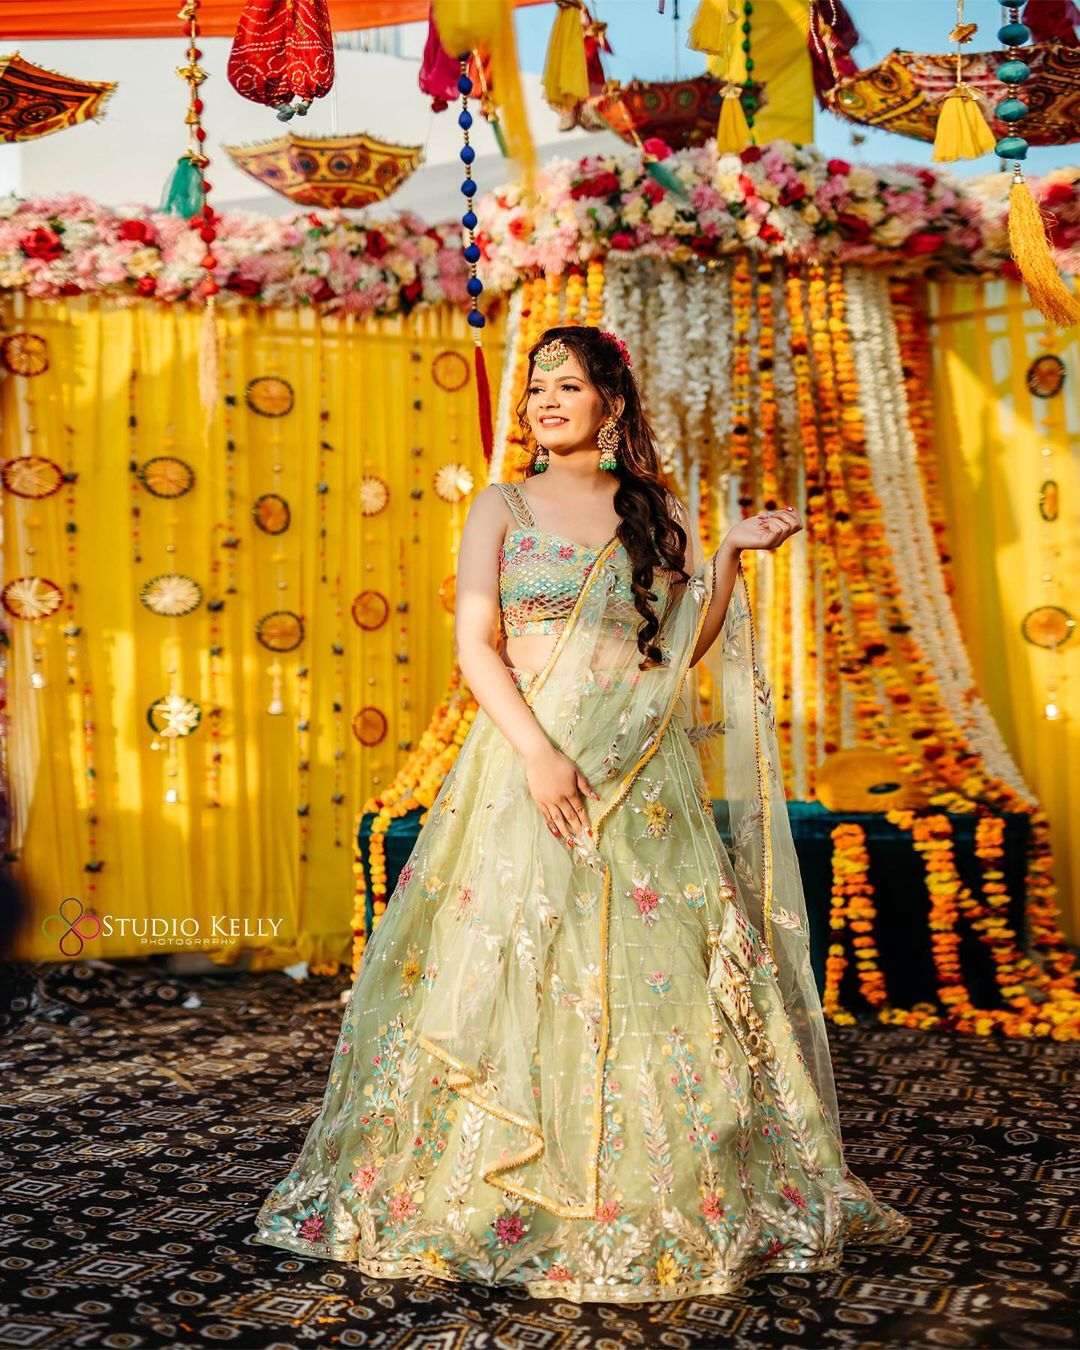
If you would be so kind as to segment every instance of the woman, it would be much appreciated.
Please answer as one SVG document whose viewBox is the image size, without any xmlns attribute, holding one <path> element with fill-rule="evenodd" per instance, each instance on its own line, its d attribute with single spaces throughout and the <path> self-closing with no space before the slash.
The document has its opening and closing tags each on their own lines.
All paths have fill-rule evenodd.
<svg viewBox="0 0 1080 1350">
<path fill-rule="evenodd" d="M 803 897 L 779 781 L 769 689 L 755 663 L 740 551 L 778 546 L 802 525 L 790 506 L 737 523 L 707 564 L 695 560 L 687 513 L 665 487 L 626 349 L 616 337 L 588 328 L 553 328 L 533 347 L 519 417 L 536 444 L 526 485 L 493 484 L 476 497 L 464 529 L 457 576 L 456 646 L 459 663 L 481 709 L 430 811 L 349 997 L 321 1111 L 292 1170 L 267 1198 L 258 1217 L 258 1240 L 304 1254 L 346 1261 L 375 1276 L 433 1276 L 523 1287 L 534 1296 L 635 1302 L 731 1291 L 754 1273 L 835 1266 L 846 1241 L 890 1242 L 909 1226 L 845 1169 L 822 1013 L 810 968 Z M 699 756 L 720 741 L 733 844 L 730 856 L 717 834 Z M 686 677 L 724 632 L 705 679 Z"/>
</svg>

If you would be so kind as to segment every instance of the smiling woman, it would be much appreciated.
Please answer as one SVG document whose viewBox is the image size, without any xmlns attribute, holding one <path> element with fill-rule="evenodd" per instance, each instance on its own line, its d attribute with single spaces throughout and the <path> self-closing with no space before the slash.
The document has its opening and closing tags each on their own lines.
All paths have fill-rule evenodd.
<svg viewBox="0 0 1080 1350">
<path fill-rule="evenodd" d="M 808 954 L 805 904 L 783 803 L 771 700 L 754 649 L 740 550 L 777 547 L 802 525 L 790 508 L 738 523 L 708 561 L 695 556 L 682 506 L 667 489 L 624 348 L 610 335 L 589 327 L 548 330 L 531 350 L 520 414 L 534 446 L 529 484 L 494 484 L 474 500 L 460 546 L 455 630 L 460 666 L 481 708 L 430 810 L 351 991 L 321 1110 L 293 1167 L 261 1206 L 257 1240 L 308 1255 L 346 1261 L 377 1277 L 431 1276 L 521 1287 L 536 1297 L 633 1303 L 731 1291 L 753 1274 L 835 1267 L 847 1241 L 882 1243 L 901 1237 L 909 1225 L 846 1169 L 826 1037 Z M 698 748 L 723 728 L 733 845 L 729 854 L 716 832 Z M 703 723 L 687 689 L 687 673 L 721 634 L 722 721 Z"/>
</svg>

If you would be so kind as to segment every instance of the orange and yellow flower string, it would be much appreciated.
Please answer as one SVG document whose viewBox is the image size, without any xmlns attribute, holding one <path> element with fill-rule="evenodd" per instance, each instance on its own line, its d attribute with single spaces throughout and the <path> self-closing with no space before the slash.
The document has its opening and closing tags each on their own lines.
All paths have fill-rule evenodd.
<svg viewBox="0 0 1080 1350">
<path fill-rule="evenodd" d="M 831 901 L 829 923 L 831 938 L 827 954 L 823 1006 L 827 1016 L 839 1025 L 851 1025 L 856 1019 L 840 1002 L 841 982 L 848 963 L 843 936 L 849 934 L 860 994 L 870 1006 L 879 1007 L 886 1002 L 886 988 L 874 934 L 876 912 L 873 900 L 873 888 L 869 878 L 869 853 L 864 829 L 856 823 L 841 823 L 830 832 L 833 843 Z"/>
<path fill-rule="evenodd" d="M 880 538 L 885 547 L 865 549 L 868 570 L 878 593 L 891 597 L 893 614 L 891 625 L 897 649 L 892 669 L 902 669 L 910 684 L 906 695 L 897 690 L 894 706 L 919 754 L 899 757 L 904 768 L 920 777 L 929 765 L 940 787 L 930 803 L 945 810 L 966 811 L 977 801 L 1002 811 L 1028 813 L 1031 824 L 1026 883 L 1026 919 L 1031 943 L 1046 959 L 1048 977 L 1061 977 L 1062 984 L 1051 983 L 1058 997 L 1075 997 L 1075 981 L 1069 976 L 1074 964 L 1059 923 L 1048 822 L 1045 812 L 1032 806 L 1005 782 L 991 776 L 961 729 L 949 715 L 933 669 L 913 637 L 885 533 L 882 508 L 867 467 L 860 502 L 859 537 L 864 541 Z M 842 284 L 835 288 L 831 329 L 839 360 L 852 363 L 850 334 L 844 321 Z M 848 424 L 848 454 L 867 464 L 862 416 L 855 414 Z M 832 269 L 838 280 L 842 279 L 842 268 Z"/>
<path fill-rule="evenodd" d="M 360 817 L 374 812 L 369 844 L 368 867 L 371 878 L 372 928 L 378 926 L 387 904 L 386 834 L 392 821 L 422 807 L 422 823 L 475 718 L 478 706 L 456 666 L 447 694 L 437 707 L 415 750 L 405 761 L 393 779 L 382 791 L 365 802 L 361 810 L 354 839 L 358 841 Z M 367 891 L 364 877 L 363 858 L 358 842 L 354 847 L 355 899 L 353 922 L 355 970 L 365 946 Z"/>
<path fill-rule="evenodd" d="M 728 462 L 738 485 L 738 504 L 743 515 L 749 514 L 754 506 L 751 477 L 750 428 L 751 367 L 751 345 L 750 334 L 753 310 L 754 290 L 749 256 L 740 252 L 736 257 L 732 273 L 731 292 L 733 315 L 733 340 L 731 402 L 731 426 L 729 435 Z"/>
</svg>

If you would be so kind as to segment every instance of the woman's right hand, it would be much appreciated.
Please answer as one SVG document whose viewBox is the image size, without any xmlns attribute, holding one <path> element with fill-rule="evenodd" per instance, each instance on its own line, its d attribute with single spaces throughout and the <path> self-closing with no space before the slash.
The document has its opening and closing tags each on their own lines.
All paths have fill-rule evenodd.
<svg viewBox="0 0 1080 1350">
<path fill-rule="evenodd" d="M 590 824 L 582 794 L 586 794 L 599 802 L 600 797 L 570 758 L 550 744 L 526 758 L 526 773 L 529 790 L 553 835 L 570 840 L 571 836 L 590 833 Z"/>
</svg>

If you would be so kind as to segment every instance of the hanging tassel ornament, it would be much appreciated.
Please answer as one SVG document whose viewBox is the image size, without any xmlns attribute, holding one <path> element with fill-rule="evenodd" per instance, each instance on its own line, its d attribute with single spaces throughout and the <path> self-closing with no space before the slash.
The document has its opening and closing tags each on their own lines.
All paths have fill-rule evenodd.
<svg viewBox="0 0 1080 1350">
<path fill-rule="evenodd" d="M 741 99 L 742 89 L 738 84 L 728 83 L 724 87 L 716 140 L 718 154 L 739 153 L 751 143 L 751 131 Z"/>
<path fill-rule="evenodd" d="M 936 126 L 932 157 L 936 161 L 951 161 L 977 158 L 992 151 L 995 145 L 994 135 L 986 120 L 976 96 L 967 84 L 959 81 L 942 103 Z"/>
<path fill-rule="evenodd" d="M 477 274 L 477 264 L 481 255 L 475 236 L 478 219 L 472 206 L 478 186 L 472 176 L 472 167 L 475 157 L 469 134 L 474 120 L 467 104 L 474 85 L 468 73 L 469 52 L 459 56 L 458 89 L 461 95 L 461 110 L 458 121 L 463 133 L 463 145 L 459 154 L 465 169 L 465 176 L 461 190 L 466 199 L 467 209 L 461 220 L 468 240 L 463 252 L 470 271 L 466 289 L 471 298 L 471 308 L 466 320 L 474 332 L 474 359 L 481 443 L 485 461 L 491 463 L 494 441 L 490 387 L 480 334 L 487 320 L 479 308 L 479 297 L 483 291 L 483 285 Z"/>
<path fill-rule="evenodd" d="M 701 0 L 687 35 L 687 46 L 696 51 L 711 54 L 724 53 L 728 40 L 729 27 L 738 19 L 727 0 Z"/>
<path fill-rule="evenodd" d="M 186 152 L 178 161 L 176 167 L 167 182 L 158 208 L 159 212 L 175 215 L 182 218 L 188 218 L 201 213 L 205 200 L 202 186 L 203 176 L 202 169 L 190 152 Z"/>
<path fill-rule="evenodd" d="M 1023 174 L 1020 162 L 1026 157 L 1029 142 L 1020 135 L 1009 135 L 998 141 L 994 149 L 1001 158 L 1013 160 L 1013 180 L 1009 195 L 1008 228 L 1011 252 L 1032 303 L 1049 323 L 1065 329 L 1080 321 L 1080 303 L 1063 281 L 1052 255 L 1042 215 Z M 1030 76 L 1030 69 L 1019 50 L 1031 37 L 1031 31 L 1020 19 L 1019 5 L 1005 5 L 1006 21 L 997 33 L 998 40 L 1009 49 L 1007 58 L 997 69 L 997 77 L 1013 89 Z M 1009 97 L 997 106 L 998 116 L 1009 122 L 1019 121 L 1028 109 L 1020 99 Z"/>
<path fill-rule="evenodd" d="M 589 80 L 586 60 L 585 37 L 581 0 L 557 0 L 558 9 L 549 41 L 542 83 L 546 100 L 553 108 L 571 112 L 589 97 Z"/>
<path fill-rule="evenodd" d="M 185 157 L 198 172 L 198 205 L 190 220 L 191 228 L 198 231 L 205 249 L 200 263 L 205 275 L 195 291 L 205 302 L 199 349 L 198 384 L 204 416 L 204 434 L 208 433 L 219 393 L 219 338 L 217 329 L 215 300 L 220 288 L 213 274 L 218 264 L 212 248 L 216 240 L 216 217 L 208 199 L 211 185 L 204 175 L 210 161 L 204 150 L 206 134 L 201 121 L 204 106 L 198 92 L 207 75 L 198 63 L 202 55 L 198 45 L 198 22 L 199 0 L 187 0 L 178 16 L 188 28 L 187 64 L 177 68 L 177 75 L 189 85 L 189 105 L 185 119 L 189 134 L 189 146 Z M 194 190 L 189 182 L 188 191 L 194 197 Z"/>
<path fill-rule="evenodd" d="M 959 159 L 978 158 L 994 149 L 994 135 L 986 120 L 974 91 L 962 79 L 962 45 L 971 41 L 978 29 L 977 23 L 964 23 L 963 12 L 964 0 L 957 0 L 957 12 L 956 23 L 949 35 L 949 40 L 956 43 L 956 83 L 942 103 L 937 120 L 932 158 L 936 161 L 954 161 Z"/>
<path fill-rule="evenodd" d="M 721 107 L 716 136 L 717 154 L 739 153 L 752 143 L 751 124 L 742 101 L 744 89 L 735 69 L 735 39 L 738 29 L 738 13 L 728 0 L 702 0 L 689 30 L 687 45 L 693 49 L 710 54 L 709 70 L 723 78 Z M 752 7 L 748 3 L 744 8 L 742 52 L 745 56 L 745 80 L 749 82 L 754 64 L 749 55 Z"/>
</svg>

